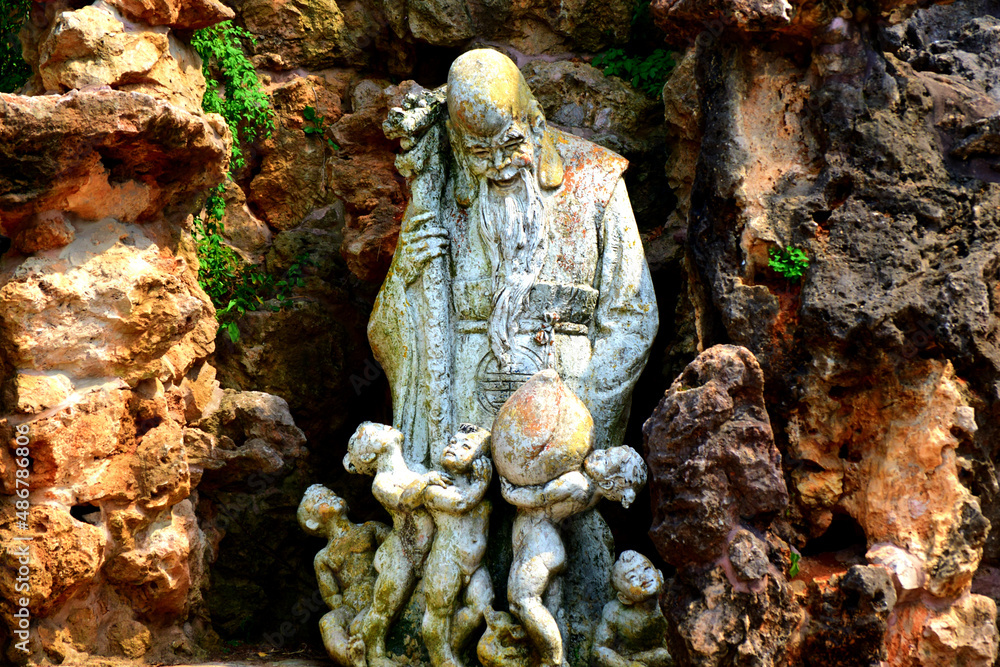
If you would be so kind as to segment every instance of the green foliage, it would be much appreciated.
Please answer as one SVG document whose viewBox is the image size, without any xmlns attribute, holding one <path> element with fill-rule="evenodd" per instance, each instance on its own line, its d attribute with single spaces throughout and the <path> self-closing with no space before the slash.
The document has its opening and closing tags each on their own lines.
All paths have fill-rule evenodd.
<svg viewBox="0 0 1000 667">
<path fill-rule="evenodd" d="M 330 138 L 325 136 L 326 132 L 329 128 L 325 124 L 326 120 L 325 116 L 317 114 L 316 109 L 311 106 L 306 106 L 303 112 L 304 124 L 303 129 L 305 136 L 318 136 L 325 139 L 326 143 L 335 151 L 341 148 Z"/>
<path fill-rule="evenodd" d="M 634 0 L 629 41 L 624 47 L 609 49 L 595 57 L 592 62 L 593 66 L 602 69 L 606 75 L 619 77 L 649 97 L 659 98 L 667 79 L 675 67 L 674 54 L 657 46 L 663 42 L 662 33 L 653 25 L 650 9 L 650 0 Z"/>
<path fill-rule="evenodd" d="M 788 577 L 794 577 L 798 575 L 800 570 L 799 564 L 801 557 L 799 553 L 792 551 L 790 555 L 790 559 L 791 563 L 788 572 Z"/>
<path fill-rule="evenodd" d="M 9 93 L 16 91 L 27 81 L 31 74 L 31 69 L 22 57 L 21 44 L 18 38 L 18 34 L 30 11 L 31 0 L 3 0 L 0 4 L 0 92 Z"/>
<path fill-rule="evenodd" d="M 304 286 L 303 267 L 310 263 L 306 254 L 300 254 L 280 279 L 258 267 L 246 263 L 224 240 L 222 218 L 225 208 L 220 185 L 209 197 L 205 207 L 207 216 L 195 222 L 194 233 L 199 261 L 199 283 L 211 299 L 217 310 L 216 314 L 221 330 L 225 330 L 233 342 L 238 341 L 240 333 L 236 320 L 247 312 L 268 308 L 275 312 L 291 304 L 293 288 Z"/>
<path fill-rule="evenodd" d="M 266 93 L 262 90 L 256 71 L 246 55 L 241 40 L 255 43 L 253 35 L 227 21 L 195 31 L 191 43 L 203 60 L 203 70 L 207 85 L 202 105 L 205 112 L 221 114 L 225 119 L 233 135 L 232 170 L 239 170 L 247 163 L 243 154 L 243 146 L 259 137 L 268 137 L 274 127 L 274 113 Z"/>
<path fill-rule="evenodd" d="M 602 69 L 606 75 L 619 77 L 649 97 L 657 98 L 661 95 L 664 84 L 675 66 L 673 54 L 663 49 L 657 49 L 648 55 L 628 54 L 625 49 L 613 48 L 595 57 L 592 64 Z"/>
<path fill-rule="evenodd" d="M 772 247 L 769 252 L 769 267 L 784 277 L 794 282 L 803 276 L 806 270 L 809 266 L 809 260 L 807 254 L 803 250 L 793 246 L 786 249 L 781 249 Z"/>
</svg>

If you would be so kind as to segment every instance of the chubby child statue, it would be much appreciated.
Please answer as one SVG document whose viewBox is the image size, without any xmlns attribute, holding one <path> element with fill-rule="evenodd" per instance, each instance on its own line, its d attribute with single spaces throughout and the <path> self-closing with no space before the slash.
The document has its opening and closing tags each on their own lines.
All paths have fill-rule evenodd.
<svg viewBox="0 0 1000 667">
<path fill-rule="evenodd" d="M 379 522 L 355 524 L 348 519 L 348 506 L 344 500 L 322 485 L 316 484 L 308 488 L 298 508 L 297 517 L 300 525 L 307 534 L 329 539 L 327 546 L 317 553 L 314 564 L 321 595 L 331 610 L 321 618 L 320 628 L 325 648 L 332 659 L 344 667 L 365 667 L 363 647 L 358 638 L 362 619 L 372 600 L 372 592 L 377 574 L 374 565 L 375 552 L 389 533 L 389 527 Z"/>
<path fill-rule="evenodd" d="M 493 601 L 493 591 L 489 576 L 482 563 L 487 544 L 491 503 L 484 499 L 492 478 L 492 465 L 488 455 L 490 448 L 490 432 L 471 424 L 462 424 L 442 452 L 440 463 L 443 473 L 431 472 L 429 482 L 424 494 L 424 502 L 436 525 L 436 535 L 425 565 L 424 588 L 426 607 L 422 628 L 423 636 L 433 667 L 461 667 L 459 656 L 473 632 L 483 624 L 484 612 Z"/>
<path fill-rule="evenodd" d="M 646 557 L 634 551 L 624 551 L 617 560 L 612 571 L 612 583 L 618 597 L 605 605 L 594 641 L 594 654 L 597 667 L 668 667 L 674 663 L 665 645 L 667 623 L 660 609 L 658 599 L 663 580 L 662 575 Z"/>
</svg>

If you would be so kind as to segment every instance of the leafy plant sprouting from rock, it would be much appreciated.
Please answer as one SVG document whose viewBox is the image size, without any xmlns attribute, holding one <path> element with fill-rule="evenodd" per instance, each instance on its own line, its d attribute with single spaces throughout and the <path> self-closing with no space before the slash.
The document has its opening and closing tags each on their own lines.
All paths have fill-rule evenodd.
<svg viewBox="0 0 1000 667">
<path fill-rule="evenodd" d="M 633 7 L 630 40 L 623 48 L 612 48 L 596 56 L 592 62 L 593 66 L 601 68 L 606 75 L 620 78 L 626 81 L 634 88 L 653 98 L 658 98 L 668 77 L 675 67 L 674 54 L 662 48 L 651 48 L 656 44 L 658 37 L 650 15 L 650 0 L 636 0 Z"/>
<path fill-rule="evenodd" d="M 202 105 L 207 113 L 219 113 L 224 117 L 233 135 L 232 171 L 239 170 L 246 164 L 242 146 L 259 137 L 268 138 L 274 127 L 274 112 L 270 105 L 267 94 L 262 90 L 257 74 L 242 46 L 241 38 L 255 44 L 253 36 L 247 31 L 234 25 L 229 20 L 194 32 L 191 44 L 203 59 L 203 71 L 207 86 Z"/>
<path fill-rule="evenodd" d="M 28 79 L 31 73 L 31 69 L 23 59 L 18 33 L 30 10 L 31 0 L 4 0 L 3 5 L 0 9 L 0 92 L 10 93 L 20 88 Z"/>
<path fill-rule="evenodd" d="M 324 136 L 329 128 L 326 124 L 326 117 L 318 114 L 315 108 L 311 106 L 305 106 L 303 113 L 304 122 L 303 129 L 304 134 L 308 136 L 318 136 L 324 139 L 331 148 L 336 151 L 340 148 L 331 138 Z"/>
<path fill-rule="evenodd" d="M 807 254 L 802 249 L 792 246 L 786 249 L 774 248 L 770 248 L 769 255 L 769 267 L 787 279 L 794 282 L 803 276 L 806 270 L 809 266 L 809 260 Z"/>
<path fill-rule="evenodd" d="M 274 311 L 291 304 L 292 288 L 304 286 L 302 269 L 309 262 L 306 254 L 299 255 L 280 280 L 258 267 L 248 264 L 224 241 L 222 219 L 226 206 L 219 187 L 208 198 L 205 208 L 206 218 L 196 220 L 194 233 L 199 259 L 199 283 L 211 299 L 217 310 L 216 314 L 221 329 L 225 331 L 233 342 L 238 341 L 240 333 L 236 320 L 247 312 L 267 307 Z M 278 302 L 269 306 L 265 302 L 273 298 Z"/>
<path fill-rule="evenodd" d="M 267 307 L 275 311 L 290 304 L 292 288 L 303 286 L 302 270 L 308 259 L 304 254 L 297 257 L 282 279 L 244 261 L 236 251 L 225 242 L 223 219 L 225 213 L 224 186 L 220 185 L 211 192 L 205 204 L 205 216 L 195 221 L 194 233 L 199 261 L 199 283 L 215 306 L 220 329 L 225 331 L 233 342 L 238 341 L 240 333 L 236 320 L 247 312 L 262 309 L 271 298 L 278 302 Z M 191 43 L 203 59 L 203 71 L 207 85 L 202 105 L 205 112 L 221 114 L 226 121 L 233 136 L 232 156 L 229 176 L 246 165 L 242 146 L 258 138 L 269 137 L 274 127 L 274 112 L 240 40 L 255 41 L 250 33 L 228 21 L 196 31 Z"/>
</svg>

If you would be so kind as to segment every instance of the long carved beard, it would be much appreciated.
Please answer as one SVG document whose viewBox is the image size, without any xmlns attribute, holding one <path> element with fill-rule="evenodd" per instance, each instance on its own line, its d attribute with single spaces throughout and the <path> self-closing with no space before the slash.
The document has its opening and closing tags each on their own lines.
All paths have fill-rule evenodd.
<svg viewBox="0 0 1000 667">
<path fill-rule="evenodd" d="M 490 257 L 493 280 L 492 308 L 487 324 L 487 334 L 491 348 L 503 368 L 510 370 L 512 363 L 511 353 L 512 340 L 518 332 L 518 319 L 525 307 L 528 295 L 540 272 L 545 260 L 547 240 L 543 202 L 537 180 L 529 168 L 523 168 L 518 171 L 524 186 L 515 192 L 500 195 L 490 192 L 487 179 L 480 180 L 477 204 L 479 209 L 480 231 Z"/>
</svg>

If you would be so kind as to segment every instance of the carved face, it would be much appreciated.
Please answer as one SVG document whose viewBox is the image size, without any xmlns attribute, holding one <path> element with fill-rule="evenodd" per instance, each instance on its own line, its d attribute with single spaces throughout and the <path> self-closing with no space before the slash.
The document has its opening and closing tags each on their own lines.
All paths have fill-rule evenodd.
<svg viewBox="0 0 1000 667">
<path fill-rule="evenodd" d="M 297 517 L 300 524 L 307 533 L 314 535 L 320 535 L 331 522 L 346 516 L 348 509 L 346 501 L 324 486 L 317 484 L 308 488 L 297 511 Z"/>
<path fill-rule="evenodd" d="M 626 604 L 633 604 L 647 599 L 659 593 L 662 587 L 662 575 L 647 558 L 635 551 L 625 551 L 614 565 L 612 576 L 613 584 L 622 602 Z"/>
<path fill-rule="evenodd" d="M 348 472 L 357 474 L 376 475 L 378 458 L 389 450 L 401 448 L 403 437 L 401 432 L 389 426 L 367 422 L 363 422 L 349 440 L 347 453 L 344 458 L 343 465 Z"/>
<path fill-rule="evenodd" d="M 636 494 L 646 482 L 645 463 L 636 451 L 625 445 L 592 452 L 584 461 L 584 470 L 603 491 L 603 495 L 610 500 L 620 502 L 626 508 L 635 500 Z"/>
<path fill-rule="evenodd" d="M 499 132 L 491 136 L 476 133 L 467 127 L 461 127 L 459 134 L 462 138 L 462 147 L 466 164 L 471 176 L 475 179 L 485 178 L 492 187 L 505 190 L 517 184 L 518 169 L 529 168 L 534 175 L 535 157 L 535 146 L 527 128 L 520 123 L 512 120 Z"/>
<path fill-rule="evenodd" d="M 473 461 L 480 457 L 485 452 L 489 435 L 488 431 L 469 425 L 463 424 L 459 431 L 453 436 L 442 452 L 441 459 L 442 467 L 449 472 L 463 472 L 471 469 Z"/>
</svg>

